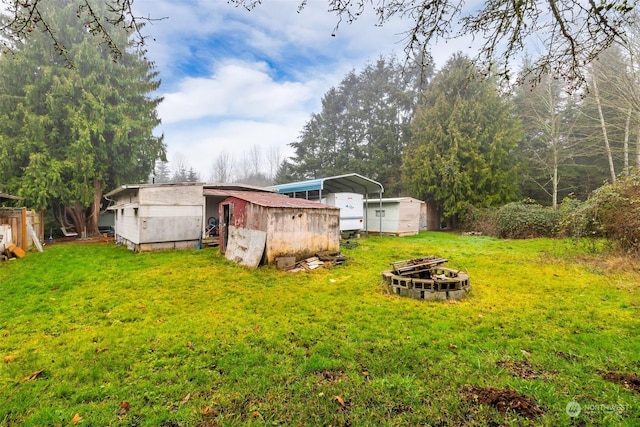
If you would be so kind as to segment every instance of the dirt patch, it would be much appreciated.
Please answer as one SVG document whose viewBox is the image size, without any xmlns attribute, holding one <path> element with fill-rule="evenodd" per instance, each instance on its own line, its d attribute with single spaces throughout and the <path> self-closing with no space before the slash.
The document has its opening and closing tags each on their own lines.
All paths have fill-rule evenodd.
<svg viewBox="0 0 640 427">
<path fill-rule="evenodd" d="M 630 374 L 609 372 L 602 375 L 602 377 L 606 380 L 617 383 L 622 384 L 625 388 L 629 388 L 634 390 L 640 393 L 640 377 L 636 373 Z"/>
<path fill-rule="evenodd" d="M 95 237 L 86 238 L 64 237 L 56 237 L 53 241 L 49 240 L 45 240 L 45 245 L 50 246 L 64 244 L 81 244 L 110 243 L 114 243 L 114 237 L 109 237 L 97 236 Z"/>
<path fill-rule="evenodd" d="M 522 379 L 535 379 L 540 377 L 542 375 L 540 373 L 534 370 L 530 363 L 526 361 L 518 362 L 502 361 L 498 361 L 497 365 L 508 370 L 515 376 Z"/>
<path fill-rule="evenodd" d="M 530 419 L 541 416 L 544 412 L 534 400 L 526 396 L 520 394 L 514 390 L 508 388 L 502 389 L 478 387 L 480 386 L 465 385 L 462 390 L 465 400 L 479 404 L 483 404 L 492 406 L 502 413 L 506 413 L 512 411 Z"/>
<path fill-rule="evenodd" d="M 339 370 L 323 370 L 315 374 L 319 376 L 318 384 L 324 384 L 338 382 L 343 379 L 345 375 L 343 371 Z"/>
</svg>

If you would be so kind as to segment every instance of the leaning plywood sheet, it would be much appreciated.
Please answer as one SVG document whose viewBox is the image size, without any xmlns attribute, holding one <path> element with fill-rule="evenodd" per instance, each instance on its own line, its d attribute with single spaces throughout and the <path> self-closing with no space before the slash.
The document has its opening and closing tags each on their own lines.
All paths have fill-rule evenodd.
<svg viewBox="0 0 640 427">
<path fill-rule="evenodd" d="M 31 236 L 33 242 L 39 252 L 43 252 L 43 247 L 33 227 L 30 222 L 27 222 L 27 227 L 28 231 Z"/>
<path fill-rule="evenodd" d="M 229 236 L 225 254 L 226 258 L 239 264 L 247 267 L 254 268 L 258 267 L 264 253 L 266 241 L 266 232 L 257 230 L 252 230 L 235 227 L 229 227 Z"/>
</svg>

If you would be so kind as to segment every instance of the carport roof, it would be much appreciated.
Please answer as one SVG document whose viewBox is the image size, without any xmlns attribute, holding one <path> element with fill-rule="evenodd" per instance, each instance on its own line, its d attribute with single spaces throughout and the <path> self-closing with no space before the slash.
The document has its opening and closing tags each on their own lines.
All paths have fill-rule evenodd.
<svg viewBox="0 0 640 427">
<path fill-rule="evenodd" d="M 316 179 L 271 186 L 270 188 L 276 189 L 280 194 L 286 194 L 324 190 L 328 193 L 333 193 L 348 192 L 366 195 L 371 194 L 381 195 L 384 190 L 382 184 L 370 179 L 355 173 Z"/>
</svg>

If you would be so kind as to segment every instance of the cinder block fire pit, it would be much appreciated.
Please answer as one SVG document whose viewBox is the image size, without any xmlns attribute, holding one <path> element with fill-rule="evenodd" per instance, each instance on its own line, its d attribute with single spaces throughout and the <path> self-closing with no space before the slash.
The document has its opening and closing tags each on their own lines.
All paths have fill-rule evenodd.
<svg viewBox="0 0 640 427">
<path fill-rule="evenodd" d="M 457 300 L 462 298 L 470 291 L 470 279 L 467 273 L 441 266 L 449 260 L 435 256 L 427 256 L 427 257 L 395 262 L 391 264 L 394 269 L 383 271 L 382 276 L 392 293 L 422 300 Z"/>
</svg>

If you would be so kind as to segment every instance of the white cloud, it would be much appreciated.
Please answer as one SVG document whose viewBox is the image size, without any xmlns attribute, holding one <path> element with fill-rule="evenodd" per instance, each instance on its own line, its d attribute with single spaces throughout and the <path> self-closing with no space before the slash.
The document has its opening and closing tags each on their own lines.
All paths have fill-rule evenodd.
<svg viewBox="0 0 640 427">
<path fill-rule="evenodd" d="M 394 53 L 403 58 L 403 34 L 410 22 L 395 19 L 380 27 L 375 25 L 377 19 L 370 9 L 353 24 L 342 23 L 335 36 L 331 35 L 339 18 L 327 11 L 327 0 L 311 0 L 303 11 L 298 13 L 299 0 L 271 0 L 250 11 L 234 7 L 226 2 L 203 0 L 136 0 L 135 4 L 138 15 L 169 19 L 152 22 L 143 29 L 148 36 L 148 57 L 156 63 L 163 83 L 158 94 L 165 97 L 158 110 L 163 125 L 156 131 L 164 133 L 170 160 L 173 153 L 181 153 L 187 162 L 207 178 L 217 153 L 224 150 L 240 159 L 255 143 L 265 148 L 274 145 L 287 154 L 291 151 L 287 144 L 294 141 L 313 112 L 319 112 L 322 97 L 331 87 L 339 84 L 348 71 L 362 69 L 367 62 L 375 61 L 379 56 Z M 433 53 L 440 65 L 454 52 L 467 46 L 456 43 Z"/>
<path fill-rule="evenodd" d="M 186 77 L 178 86 L 178 91 L 165 94 L 164 99 L 159 108 L 159 114 L 165 124 L 206 117 L 217 119 L 227 116 L 260 119 L 276 118 L 286 114 L 292 109 L 298 109 L 308 101 L 312 94 L 311 89 L 300 82 L 277 82 L 272 79 L 268 66 L 264 63 L 252 63 L 229 60 L 216 67 L 212 76 L 205 78 L 196 78 Z"/>
</svg>

